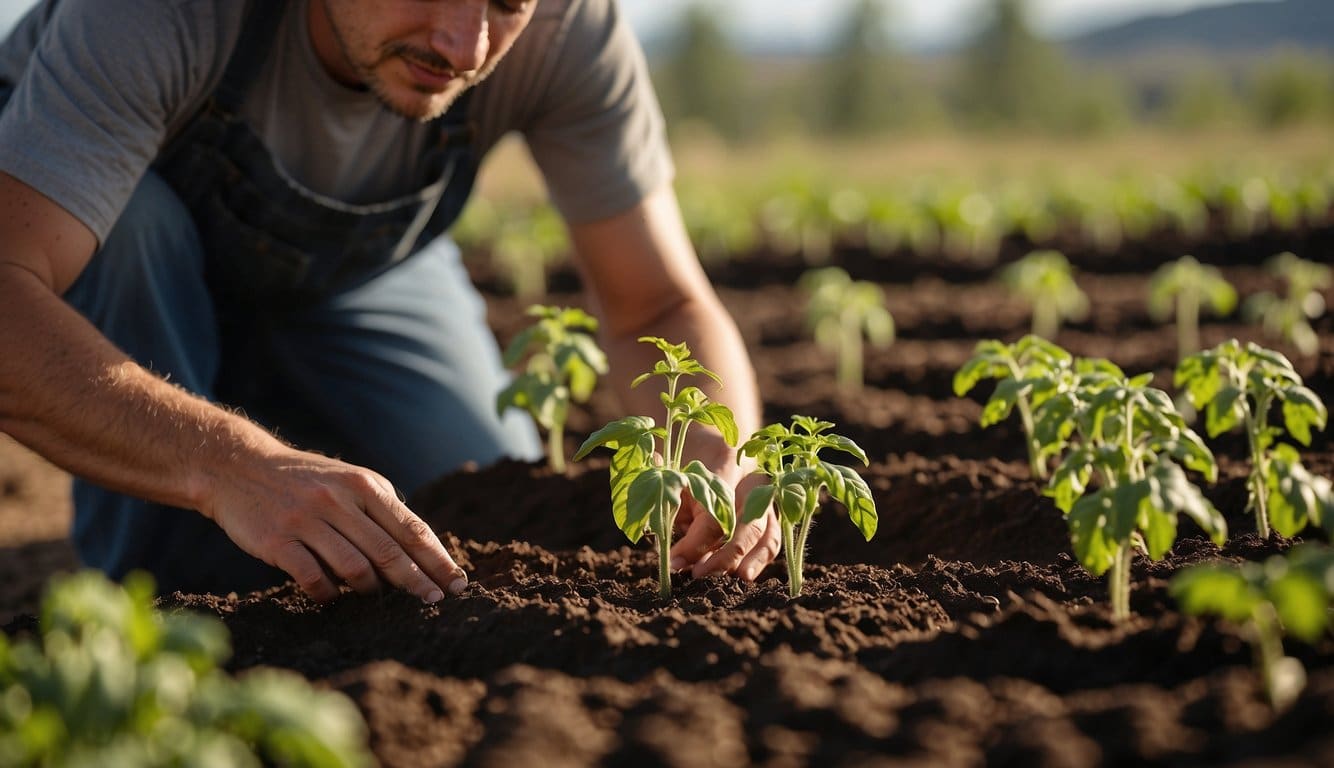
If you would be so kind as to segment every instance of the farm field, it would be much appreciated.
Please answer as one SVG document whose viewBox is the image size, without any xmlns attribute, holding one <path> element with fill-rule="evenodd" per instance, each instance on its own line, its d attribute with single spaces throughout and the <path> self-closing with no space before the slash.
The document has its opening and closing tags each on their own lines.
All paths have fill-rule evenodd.
<svg viewBox="0 0 1334 768">
<path fill-rule="evenodd" d="M 1258 537 L 1246 506 L 1246 440 L 1236 433 L 1209 440 L 1221 472 L 1204 493 L 1227 518 L 1231 538 L 1220 548 L 1183 517 L 1178 541 L 1163 561 L 1133 560 L 1130 620 L 1113 621 L 1104 578 L 1093 578 L 1075 561 L 1063 516 L 1029 474 L 1022 433 L 1014 419 L 983 430 L 978 422 L 990 384 L 958 398 L 951 382 L 980 339 L 1015 340 L 1028 331 L 1028 311 L 992 279 L 994 265 L 902 251 L 884 256 L 846 245 L 830 261 L 881 287 L 898 329 L 893 346 L 867 351 L 865 390 L 850 394 L 833 383 L 834 358 L 810 341 L 795 280 L 809 266 L 795 256 L 761 252 L 708 265 L 723 300 L 737 319 L 757 367 L 767 423 L 801 413 L 832 421 L 869 454 L 865 477 L 879 509 L 879 531 L 869 543 L 828 504 L 811 539 L 804 594 L 789 600 L 781 563 L 771 566 L 756 583 L 677 576 L 670 603 L 658 598 L 655 555 L 646 544 L 631 547 L 611 520 L 605 450 L 555 476 L 545 465 L 510 462 L 444 477 L 410 499 L 472 576 L 465 594 L 428 608 L 406 595 L 354 596 L 319 607 L 290 587 L 246 595 L 168 595 L 161 606 L 215 613 L 232 632 L 234 672 L 260 665 L 285 667 L 349 696 L 367 718 L 374 755 L 386 766 L 827 766 L 1008 764 L 1042 766 L 1251 764 L 1330 765 L 1334 753 L 1334 637 L 1284 647 L 1306 667 L 1308 685 L 1288 710 L 1276 714 L 1267 704 L 1241 628 L 1183 614 L 1167 591 L 1174 572 L 1212 558 L 1254 562 L 1290 549 L 1294 539 Z M 1187 251 L 1220 269 L 1243 296 L 1279 286 L 1260 264 L 1281 249 L 1327 264 L 1334 253 L 1334 224 L 1234 237 L 1215 227 L 1191 241 L 1164 233 L 1103 254 L 1068 236 L 1062 244 L 1092 305 L 1087 319 L 1066 325 L 1055 340 L 1075 355 L 1104 357 L 1170 391 L 1177 352 L 1173 329 L 1150 320 L 1145 303 L 1151 271 Z M 68 519 L 65 476 L 10 444 L 0 443 L 0 612 L 8 634 L 30 633 L 42 584 L 50 573 L 75 565 L 61 532 Z M 1260 342 L 1287 354 L 1309 388 L 1334 403 L 1334 318 L 1316 320 L 1319 351 L 1308 357 L 1235 317 L 1203 319 L 1200 340 L 1206 348 L 1229 338 Z M 468 262 L 488 300 L 492 326 L 503 343 L 530 321 L 486 259 Z M 602 392 L 570 415 L 567 454 L 596 428 L 624 413 Z M 1334 449 L 1328 432 L 1316 434 L 1302 458 L 1313 473 L 1334 477 Z M 582 304 L 573 272 L 556 266 L 544 304 Z M 997 264 L 1016 260 L 1029 246 L 1013 237 L 1002 242 Z M 1308 528 L 1303 538 L 1327 541 L 1327 534 Z"/>
</svg>

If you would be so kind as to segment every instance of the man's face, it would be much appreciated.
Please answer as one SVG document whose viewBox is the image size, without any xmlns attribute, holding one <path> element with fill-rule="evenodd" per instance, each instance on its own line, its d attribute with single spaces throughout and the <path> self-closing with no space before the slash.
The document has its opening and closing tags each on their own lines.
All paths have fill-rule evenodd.
<svg viewBox="0 0 1334 768">
<path fill-rule="evenodd" d="M 369 87 L 388 108 L 410 119 L 429 120 L 439 116 L 468 88 L 487 77 L 531 19 L 538 0 L 313 0 L 310 5 L 310 30 L 316 53 L 333 78 L 347 85 Z"/>
</svg>

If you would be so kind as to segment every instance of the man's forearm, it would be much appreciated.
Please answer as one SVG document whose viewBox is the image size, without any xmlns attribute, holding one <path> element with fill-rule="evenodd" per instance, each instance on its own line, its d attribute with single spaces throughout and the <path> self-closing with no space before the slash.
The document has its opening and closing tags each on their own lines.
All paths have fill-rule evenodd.
<svg viewBox="0 0 1334 768">
<path fill-rule="evenodd" d="M 129 359 L 31 273 L 15 266 L 0 266 L 0 428 L 63 468 L 114 490 L 171 505 L 201 509 L 209 466 L 219 466 L 248 452 L 271 452 L 282 445 L 261 428 L 165 381 Z"/>
</svg>

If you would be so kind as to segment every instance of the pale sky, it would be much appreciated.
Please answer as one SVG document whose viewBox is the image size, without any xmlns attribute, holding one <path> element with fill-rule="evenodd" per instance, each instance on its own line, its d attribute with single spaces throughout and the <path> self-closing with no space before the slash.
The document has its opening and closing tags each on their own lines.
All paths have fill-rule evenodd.
<svg viewBox="0 0 1334 768">
<path fill-rule="evenodd" d="M 732 27 L 748 41 L 818 41 L 843 14 L 854 0 L 702 0 L 715 5 L 732 21 Z M 1029 0 L 1036 26 L 1044 32 L 1058 36 L 1079 31 L 1098 24 L 1148 13 L 1162 14 L 1201 6 L 1225 4 L 1237 0 Z M 981 15 L 988 0 L 890 0 L 896 16 L 895 35 L 904 44 L 916 47 L 948 44 L 966 36 Z M 685 4 L 685 0 L 620 0 L 621 5 L 640 36 L 651 36 L 671 22 Z M 0 31 L 6 31 L 34 0 L 0 0 Z"/>
</svg>

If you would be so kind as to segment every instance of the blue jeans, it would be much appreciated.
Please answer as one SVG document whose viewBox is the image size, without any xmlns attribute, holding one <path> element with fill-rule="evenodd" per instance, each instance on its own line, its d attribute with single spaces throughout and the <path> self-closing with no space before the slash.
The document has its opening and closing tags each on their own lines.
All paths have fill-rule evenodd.
<svg viewBox="0 0 1334 768">
<path fill-rule="evenodd" d="M 471 460 L 485 465 L 507 456 L 535 460 L 542 450 L 532 421 L 512 411 L 502 419 L 495 414 L 494 396 L 508 381 L 480 299 L 468 280 L 453 242 L 442 236 L 394 268 L 365 283 L 308 308 L 243 311 L 217 305 L 205 282 L 203 250 L 193 220 L 171 188 L 150 170 L 93 260 L 65 294 L 65 299 L 138 363 L 188 390 L 243 412 L 290 443 L 377 470 L 405 494 Z M 76 479 L 73 542 L 83 561 L 118 578 L 134 568 L 152 572 L 161 591 L 244 591 L 282 583 L 286 575 L 240 551 L 217 526 L 194 511 L 170 508 L 108 491 Z"/>
</svg>

